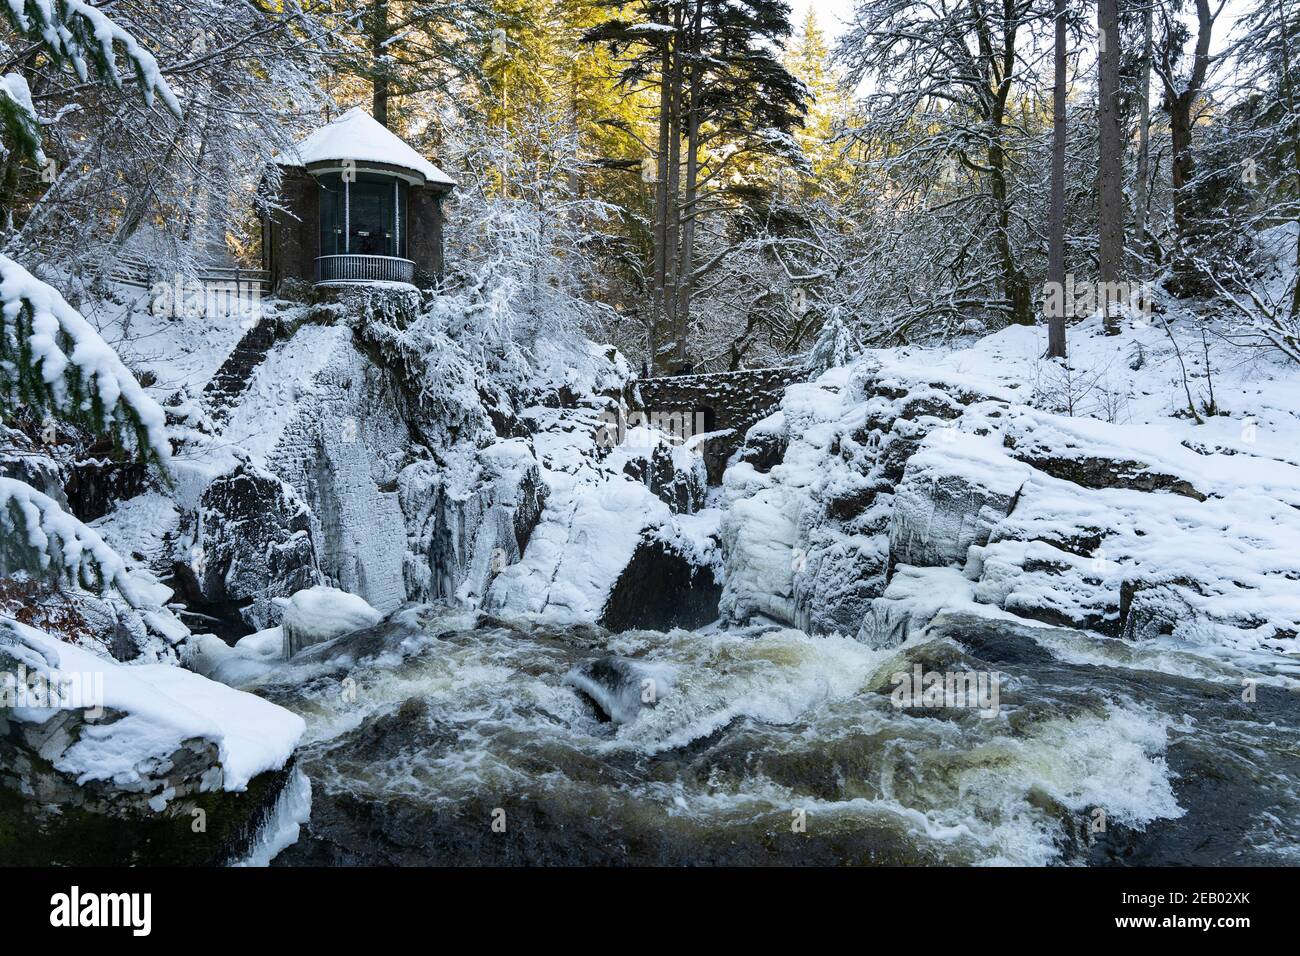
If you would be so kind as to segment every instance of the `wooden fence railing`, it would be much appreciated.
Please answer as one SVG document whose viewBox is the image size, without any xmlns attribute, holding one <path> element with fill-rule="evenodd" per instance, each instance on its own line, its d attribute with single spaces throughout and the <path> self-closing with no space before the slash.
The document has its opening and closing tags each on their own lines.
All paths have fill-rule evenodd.
<svg viewBox="0 0 1300 956">
<path fill-rule="evenodd" d="M 206 286 L 218 287 L 236 294 L 251 297 L 270 294 L 270 276 L 268 270 L 218 266 L 208 266 L 198 270 L 194 278 Z M 176 273 L 169 273 L 157 264 L 135 256 L 119 256 L 111 273 L 113 281 L 140 288 L 148 289 L 158 282 L 175 282 Z"/>
</svg>

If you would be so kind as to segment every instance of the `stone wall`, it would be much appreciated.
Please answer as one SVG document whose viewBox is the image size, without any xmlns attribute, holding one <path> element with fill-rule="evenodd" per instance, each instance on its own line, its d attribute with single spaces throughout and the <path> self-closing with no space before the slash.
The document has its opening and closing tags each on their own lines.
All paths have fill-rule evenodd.
<svg viewBox="0 0 1300 956">
<path fill-rule="evenodd" d="M 410 188 L 408 195 L 407 252 L 410 259 L 416 263 L 416 284 L 422 288 L 434 285 L 443 273 L 442 193 L 430 186 Z"/>
<path fill-rule="evenodd" d="M 744 440 L 746 433 L 751 426 L 777 409 L 786 386 L 807 376 L 803 367 L 780 367 L 640 379 L 632 383 L 630 403 L 634 408 L 647 414 L 653 423 L 656 415 L 687 422 L 690 433 L 730 430 L 728 434 L 706 442 L 704 453 L 710 484 L 719 482 L 727 461 Z"/>
<path fill-rule="evenodd" d="M 272 289 L 277 291 L 286 280 L 300 280 L 309 284 L 315 281 L 315 260 L 319 255 L 319 184 L 302 168 L 282 167 L 280 199 L 284 209 L 272 211 L 269 215 L 269 235 L 264 238 L 266 265 L 270 272 Z"/>
</svg>

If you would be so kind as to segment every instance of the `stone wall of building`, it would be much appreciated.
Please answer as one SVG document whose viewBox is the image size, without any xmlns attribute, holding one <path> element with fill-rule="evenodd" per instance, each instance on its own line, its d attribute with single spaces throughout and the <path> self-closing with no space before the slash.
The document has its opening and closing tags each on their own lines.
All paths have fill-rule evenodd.
<svg viewBox="0 0 1300 956">
<path fill-rule="evenodd" d="M 443 273 L 443 254 L 442 193 L 431 187 L 410 188 L 408 193 L 407 254 L 416 263 L 416 284 L 422 288 L 434 285 Z"/>
<path fill-rule="evenodd" d="M 271 274 L 272 290 L 279 290 L 284 280 L 300 280 L 311 284 L 315 278 L 315 259 L 320 255 L 319 218 L 320 187 L 316 180 L 303 169 L 283 166 L 280 192 L 282 209 L 272 211 L 269 216 L 269 235 L 266 239 L 268 256 L 267 267 Z"/>
</svg>

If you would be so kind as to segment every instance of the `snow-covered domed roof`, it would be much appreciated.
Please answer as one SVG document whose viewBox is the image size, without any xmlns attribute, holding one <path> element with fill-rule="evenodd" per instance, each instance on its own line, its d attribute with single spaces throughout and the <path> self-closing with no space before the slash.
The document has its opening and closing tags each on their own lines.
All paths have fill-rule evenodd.
<svg viewBox="0 0 1300 956">
<path fill-rule="evenodd" d="M 456 185 L 452 179 L 359 107 L 355 107 L 306 136 L 281 161 L 306 166 L 320 163 L 350 160 L 360 163 L 374 163 L 395 166 L 418 173 L 429 183 L 450 186 Z"/>
</svg>

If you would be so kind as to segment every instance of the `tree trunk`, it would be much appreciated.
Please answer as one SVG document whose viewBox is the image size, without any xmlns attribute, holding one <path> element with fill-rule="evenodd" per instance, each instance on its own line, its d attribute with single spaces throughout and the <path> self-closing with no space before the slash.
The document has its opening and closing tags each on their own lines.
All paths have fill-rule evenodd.
<svg viewBox="0 0 1300 956">
<path fill-rule="evenodd" d="M 1194 217 L 1191 208 L 1191 198 L 1186 188 L 1194 176 L 1194 158 L 1192 150 L 1192 139 L 1191 96 L 1184 95 L 1173 98 L 1170 102 L 1170 117 L 1172 152 L 1171 169 L 1172 175 L 1174 224 L 1180 247 L 1191 235 Z"/>
<path fill-rule="evenodd" d="M 1004 294 L 1010 306 L 1012 323 L 1031 326 L 1034 320 L 1031 310 L 1029 285 L 1023 274 L 1016 265 L 1010 241 L 1010 211 L 1005 167 L 1006 163 L 1005 151 L 1001 139 L 1002 111 L 998 108 L 991 122 L 991 135 L 987 152 L 988 164 L 991 170 L 990 185 L 997 218 L 995 240 L 1003 275 Z"/>
<path fill-rule="evenodd" d="M 666 314 L 663 306 L 666 281 L 666 236 L 668 213 L 667 195 L 670 111 L 669 107 L 671 75 L 671 47 L 666 44 L 661 58 L 654 214 L 652 236 L 653 254 L 651 300 L 651 320 L 649 342 L 652 363 L 656 372 L 667 372 L 668 357 L 664 352 L 666 338 L 670 333 L 666 326 Z"/>
<path fill-rule="evenodd" d="M 373 77 L 372 116 L 384 128 L 389 128 L 389 101 L 391 89 L 386 65 L 382 62 L 387 53 L 386 43 L 389 39 L 388 0 L 375 0 L 372 13 L 371 32 L 371 51 L 373 59 Z"/>
<path fill-rule="evenodd" d="M 672 341 L 672 348 L 667 360 L 671 363 L 673 372 L 678 371 L 685 360 L 685 344 L 677 313 L 679 276 L 678 261 L 681 226 L 681 164 L 682 98 L 684 55 L 682 44 L 683 21 L 682 10 L 678 5 L 674 19 L 673 60 L 669 97 L 669 143 L 668 180 L 666 187 L 668 213 L 665 234 L 665 263 L 667 272 L 664 293 L 664 309 Z"/>
<path fill-rule="evenodd" d="M 1135 232 L 1137 249 L 1140 255 L 1145 255 L 1147 240 L 1150 124 L 1150 89 L 1153 48 L 1153 15 L 1155 0 L 1148 0 L 1143 15 L 1143 51 L 1139 97 L 1139 143 L 1138 147 L 1135 192 Z"/>
<path fill-rule="evenodd" d="M 1124 240 L 1124 217 L 1122 188 L 1123 172 L 1123 142 L 1118 100 L 1119 86 L 1120 38 L 1117 0 L 1098 0 L 1097 13 L 1100 43 L 1098 66 L 1099 106 L 1098 110 L 1099 136 L 1098 188 L 1099 198 L 1099 262 L 1100 284 L 1097 300 L 1103 309 L 1104 328 L 1107 335 L 1118 335 L 1121 329 L 1115 311 L 1118 285 L 1123 276 Z"/>
<path fill-rule="evenodd" d="M 1192 259 L 1193 238 L 1197 222 L 1193 198 L 1189 188 L 1195 173 L 1195 163 L 1192 148 L 1193 121 L 1192 112 L 1208 72 L 1210 43 L 1215 15 L 1211 10 L 1208 0 L 1195 0 L 1198 24 L 1196 44 L 1190 74 L 1186 82 L 1179 88 L 1171 84 L 1173 76 L 1171 51 L 1167 42 L 1163 51 L 1162 75 L 1165 97 L 1165 105 L 1170 117 L 1171 139 L 1171 182 L 1173 189 L 1173 216 L 1175 231 L 1175 248 L 1173 268 L 1180 287 L 1190 293 L 1200 286 L 1200 279 Z"/>
<path fill-rule="evenodd" d="M 1065 225 L 1066 85 L 1067 47 L 1066 22 L 1067 0 L 1054 0 L 1055 24 L 1052 164 L 1049 209 L 1049 245 L 1048 284 L 1055 287 L 1055 295 L 1047 294 L 1048 344 L 1047 357 L 1066 359 L 1065 248 Z"/>
<path fill-rule="evenodd" d="M 1014 324 L 1029 325 L 1035 324 L 1028 281 L 1016 263 L 1010 235 L 1011 214 L 1006 167 L 1007 159 L 1003 140 L 1006 110 L 1015 70 L 1015 43 L 1018 19 L 1013 12 L 1013 4 L 1004 2 L 1002 47 L 999 63 L 993 52 L 994 46 L 986 24 L 980 26 L 979 46 L 989 59 L 990 77 L 995 79 L 986 99 L 989 131 L 986 153 L 991 195 L 995 211 L 995 245 L 1001 266 L 1003 293 L 1010 309 L 1010 319 Z"/>
<path fill-rule="evenodd" d="M 1278 0 L 1279 28 L 1281 35 L 1281 73 L 1279 88 L 1287 107 L 1287 114 L 1291 119 L 1292 132 L 1291 143 L 1293 158 L 1294 195 L 1300 196 L 1300 121 L 1297 121 L 1296 94 L 1290 54 L 1292 40 L 1283 0 Z M 1296 278 L 1293 285 L 1290 315 L 1293 321 L 1300 316 L 1300 229 L 1298 227 L 1295 254 L 1295 268 Z M 1300 227 L 1300 213 L 1295 219 Z"/>
<path fill-rule="evenodd" d="M 687 150 L 680 262 L 678 268 L 678 303 L 676 309 L 677 320 L 675 333 L 680 344 L 680 359 L 685 362 L 690 323 L 690 307 L 693 282 L 694 243 L 698 189 L 699 111 L 702 80 L 698 58 L 703 8 L 702 0 L 695 0 L 693 19 L 689 36 L 688 47 L 692 54 L 692 63 L 688 83 L 686 123 Z"/>
</svg>

